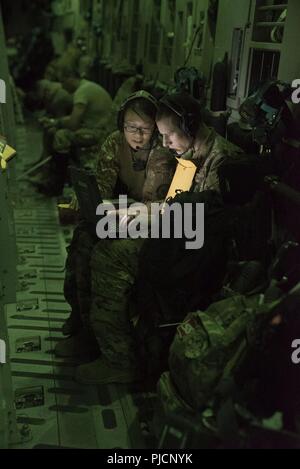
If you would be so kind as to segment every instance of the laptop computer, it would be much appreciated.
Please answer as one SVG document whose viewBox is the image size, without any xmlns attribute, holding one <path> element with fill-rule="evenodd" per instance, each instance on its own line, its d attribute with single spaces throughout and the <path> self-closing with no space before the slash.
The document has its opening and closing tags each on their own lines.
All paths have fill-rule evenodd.
<svg viewBox="0 0 300 469">
<path fill-rule="evenodd" d="M 99 204 L 103 202 L 99 188 L 96 179 L 95 174 L 91 171 L 73 166 L 70 168 L 70 172 L 72 184 L 78 201 L 79 209 L 81 217 L 91 224 L 96 224 L 99 218 L 96 214 L 96 210 Z"/>
<path fill-rule="evenodd" d="M 85 219 L 89 223 L 95 226 L 101 217 L 95 213 L 99 204 L 104 203 L 112 204 L 116 209 L 121 208 L 125 208 L 125 206 L 120 207 L 120 200 L 118 199 L 103 200 L 95 175 L 93 171 L 75 167 L 70 167 L 70 172 L 72 184 L 77 198 L 81 217 Z M 127 206 L 135 200 L 127 198 Z"/>
</svg>

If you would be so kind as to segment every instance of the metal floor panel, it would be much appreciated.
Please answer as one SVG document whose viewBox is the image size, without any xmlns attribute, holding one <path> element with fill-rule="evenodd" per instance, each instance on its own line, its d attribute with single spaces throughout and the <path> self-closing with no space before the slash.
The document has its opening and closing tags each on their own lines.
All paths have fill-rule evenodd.
<svg viewBox="0 0 300 469">
<path fill-rule="evenodd" d="M 17 303 L 7 305 L 6 312 L 9 335 L 10 357 L 14 390 L 16 399 L 18 423 L 23 426 L 23 433 L 30 432 L 31 438 L 29 442 L 15 447 L 32 448 L 41 445 L 47 447 L 56 446 L 78 448 L 145 448 L 145 443 L 138 418 L 138 405 L 131 388 L 123 385 L 83 386 L 75 382 L 74 377 L 75 367 L 71 360 L 63 360 L 54 356 L 53 351 L 56 342 L 63 339 L 61 327 L 69 312 L 69 308 L 64 299 L 63 292 L 64 270 L 67 241 L 71 239 L 72 232 L 69 227 L 59 226 L 55 199 L 47 199 L 37 194 L 25 183 L 19 183 L 19 191 L 13 194 L 15 226 L 18 251 L 18 264 Z M 41 147 L 41 137 L 38 131 L 30 126 L 27 130 L 22 127 L 17 132 L 19 141 L 17 172 L 19 176 L 30 163 L 38 158 Z M 143 395 L 139 393 L 139 403 L 143 399 Z"/>
</svg>

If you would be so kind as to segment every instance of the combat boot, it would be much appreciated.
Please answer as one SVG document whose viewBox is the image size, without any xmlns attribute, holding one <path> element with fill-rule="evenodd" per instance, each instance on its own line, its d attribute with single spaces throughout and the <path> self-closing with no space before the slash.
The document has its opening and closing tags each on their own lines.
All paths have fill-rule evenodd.
<svg viewBox="0 0 300 469">
<path fill-rule="evenodd" d="M 34 171 L 28 176 L 26 178 L 27 181 L 37 188 L 41 185 L 47 186 L 51 180 L 51 173 L 50 164 L 49 162 L 39 168 L 38 168 Z"/>
<path fill-rule="evenodd" d="M 62 327 L 62 332 L 64 336 L 73 336 L 79 333 L 82 328 L 83 328 L 83 324 L 79 315 L 72 312 L 71 313 L 70 315 L 65 322 Z"/>
<path fill-rule="evenodd" d="M 66 358 L 70 358 L 79 361 L 90 361 L 100 356 L 100 349 L 96 340 L 91 333 L 86 330 L 87 329 L 82 329 L 77 335 L 64 339 L 58 342 L 55 347 L 54 352 L 57 357 Z"/>
<path fill-rule="evenodd" d="M 76 381 L 82 384 L 87 384 L 92 385 L 118 383 L 120 384 L 131 383 L 139 381 L 140 377 L 136 369 L 128 368 L 118 368 L 111 366 L 103 356 L 94 361 L 90 363 L 84 364 L 77 367 L 75 377 Z"/>
</svg>

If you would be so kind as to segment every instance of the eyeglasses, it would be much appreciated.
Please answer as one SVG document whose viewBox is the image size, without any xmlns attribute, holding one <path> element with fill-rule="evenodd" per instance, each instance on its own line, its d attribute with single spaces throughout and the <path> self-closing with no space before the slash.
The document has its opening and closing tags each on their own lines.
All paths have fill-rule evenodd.
<svg viewBox="0 0 300 469">
<path fill-rule="evenodd" d="M 124 129 L 129 133 L 130 133 L 134 134 L 139 132 L 139 133 L 147 135 L 152 134 L 154 127 L 150 128 L 148 128 L 136 127 L 125 123 L 124 125 Z"/>
</svg>

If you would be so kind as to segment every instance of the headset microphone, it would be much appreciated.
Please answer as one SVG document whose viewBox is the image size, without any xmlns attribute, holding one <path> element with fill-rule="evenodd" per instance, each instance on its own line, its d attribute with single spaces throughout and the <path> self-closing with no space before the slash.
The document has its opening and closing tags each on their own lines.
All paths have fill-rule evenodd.
<svg viewBox="0 0 300 469">
<path fill-rule="evenodd" d="M 152 148 L 152 146 L 148 146 L 146 147 L 138 147 L 134 150 L 135 149 L 131 149 L 132 161 L 132 166 L 135 172 L 136 171 L 141 171 L 145 170 L 147 163 L 148 157 L 146 160 L 144 159 L 139 158 L 135 159 L 134 156 L 135 153 L 143 151 L 150 151 Z"/>
</svg>

